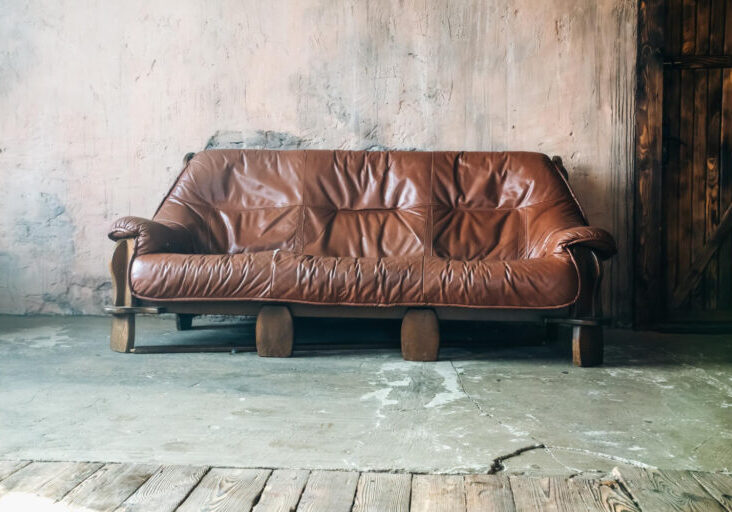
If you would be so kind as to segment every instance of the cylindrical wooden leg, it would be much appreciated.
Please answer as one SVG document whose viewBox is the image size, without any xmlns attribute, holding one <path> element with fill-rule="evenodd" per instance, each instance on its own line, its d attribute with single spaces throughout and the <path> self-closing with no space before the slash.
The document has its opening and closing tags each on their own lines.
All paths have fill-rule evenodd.
<svg viewBox="0 0 732 512">
<path fill-rule="evenodd" d="M 257 317 L 256 328 L 256 345 L 258 355 L 262 357 L 288 357 L 292 354 L 294 334 L 293 323 L 292 317 L 288 308 L 284 306 L 263 306 L 260 311 Z"/>
<path fill-rule="evenodd" d="M 176 327 L 178 331 L 190 330 L 192 327 L 193 314 L 176 314 Z"/>
<path fill-rule="evenodd" d="M 603 361 L 604 344 L 603 339 L 603 330 L 602 326 L 579 326 L 575 325 L 572 329 L 572 343 L 573 361 L 576 366 L 585 367 L 601 365 Z"/>
<path fill-rule="evenodd" d="M 440 341 L 439 334 L 439 325 L 437 317 L 434 311 L 430 309 L 409 309 L 403 318 L 401 329 L 401 347 L 403 358 L 409 361 L 436 361 L 438 358 Z"/>
<path fill-rule="evenodd" d="M 120 352 L 130 352 L 134 346 L 135 330 L 135 314 L 121 314 L 112 316 L 112 326 L 110 340 L 110 348 L 115 351 Z"/>
</svg>

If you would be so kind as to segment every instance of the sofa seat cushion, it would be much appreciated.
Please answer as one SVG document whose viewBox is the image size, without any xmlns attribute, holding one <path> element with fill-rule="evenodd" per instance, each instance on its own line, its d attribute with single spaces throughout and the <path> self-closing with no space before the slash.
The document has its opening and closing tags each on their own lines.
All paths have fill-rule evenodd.
<svg viewBox="0 0 732 512">
<path fill-rule="evenodd" d="M 130 281 L 133 293 L 138 298 L 157 301 L 276 301 L 318 304 L 376 306 L 421 305 L 441 306 L 535 308 L 559 308 L 574 302 L 578 291 L 578 278 L 576 268 L 568 255 L 553 255 L 542 258 L 508 261 L 486 260 L 453 260 L 444 258 L 415 256 L 376 258 L 362 258 L 298 255 L 286 250 L 231 254 L 146 254 L 135 257 L 130 270 Z"/>
<path fill-rule="evenodd" d="M 262 252 L 219 255 L 149 254 L 136 257 L 131 268 L 130 283 L 136 297 L 155 300 L 263 300 L 277 300 L 321 304 L 384 305 L 399 304 L 422 304 L 422 270 L 423 260 L 421 256 L 376 258 L 362 258 L 297 255 L 288 251 L 264 251 Z"/>
<path fill-rule="evenodd" d="M 578 294 L 579 284 L 578 274 L 575 265 L 568 254 L 538 258 L 506 261 L 482 259 L 468 260 L 460 260 L 431 257 L 425 259 L 424 276 L 424 295 L 427 303 L 437 305 L 478 306 L 497 308 L 512 308 L 527 309 L 564 307 L 574 302 Z"/>
</svg>

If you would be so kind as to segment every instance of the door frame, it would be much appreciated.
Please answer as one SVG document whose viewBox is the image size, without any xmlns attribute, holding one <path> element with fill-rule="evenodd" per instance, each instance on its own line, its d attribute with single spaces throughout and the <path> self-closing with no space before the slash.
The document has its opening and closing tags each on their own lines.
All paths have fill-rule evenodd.
<svg viewBox="0 0 732 512">
<path fill-rule="evenodd" d="M 635 113 L 633 239 L 634 246 L 633 277 L 633 323 L 635 328 L 648 328 L 660 321 L 663 314 L 663 261 L 662 162 L 663 82 L 663 60 L 665 11 L 664 0 L 638 0 L 638 15 Z"/>
</svg>

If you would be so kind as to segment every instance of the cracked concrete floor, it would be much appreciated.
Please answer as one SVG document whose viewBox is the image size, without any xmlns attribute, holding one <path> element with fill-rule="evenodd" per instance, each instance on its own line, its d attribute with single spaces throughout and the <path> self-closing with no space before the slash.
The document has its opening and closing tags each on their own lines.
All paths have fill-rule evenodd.
<svg viewBox="0 0 732 512">
<path fill-rule="evenodd" d="M 108 349 L 109 319 L 100 317 L 0 317 L 0 459 L 80 460 L 173 463 L 257 467 L 399 470 L 415 472 L 488 472 L 500 470 L 547 475 L 605 472 L 625 464 L 711 471 L 732 470 L 732 335 L 676 335 L 615 330 L 607 332 L 606 364 L 601 368 L 573 368 L 566 346 L 516 346 L 528 333 L 488 327 L 443 326 L 445 340 L 470 338 L 482 348 L 445 347 L 438 363 L 404 363 L 398 350 L 398 323 L 310 321 L 296 325 L 299 343 L 391 339 L 395 349 L 300 351 L 292 359 L 262 359 L 251 353 L 155 354 L 115 354 Z M 177 333 L 171 319 L 139 318 L 137 343 L 231 343 L 253 338 L 252 324 Z"/>
</svg>

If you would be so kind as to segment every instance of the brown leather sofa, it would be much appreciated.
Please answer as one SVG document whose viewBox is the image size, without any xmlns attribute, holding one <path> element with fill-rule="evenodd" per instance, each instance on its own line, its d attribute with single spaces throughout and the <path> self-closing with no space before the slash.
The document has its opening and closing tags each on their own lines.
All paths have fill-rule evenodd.
<svg viewBox="0 0 732 512">
<path fill-rule="evenodd" d="M 124 217 L 114 223 L 108 236 L 117 243 L 111 266 L 115 290 L 111 346 L 116 351 L 133 352 L 135 313 L 177 313 L 179 329 L 190 328 L 193 314 L 257 314 L 256 343 L 259 355 L 290 356 L 293 343 L 292 316 L 337 316 L 402 318 L 402 352 L 407 360 L 436 360 L 439 347 L 438 319 L 546 321 L 572 325 L 574 363 L 585 366 L 602 363 L 599 291 L 602 260 L 615 254 L 614 240 L 607 232 L 588 225 L 560 164 L 541 154 L 522 152 L 413 152 L 214 150 L 192 155 L 152 219 Z"/>
</svg>

